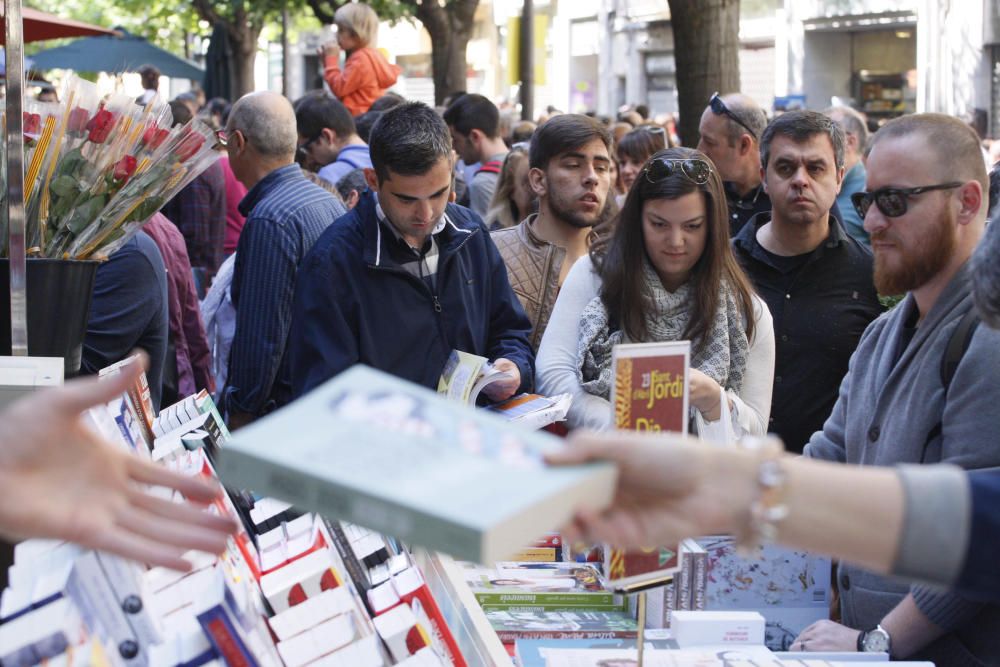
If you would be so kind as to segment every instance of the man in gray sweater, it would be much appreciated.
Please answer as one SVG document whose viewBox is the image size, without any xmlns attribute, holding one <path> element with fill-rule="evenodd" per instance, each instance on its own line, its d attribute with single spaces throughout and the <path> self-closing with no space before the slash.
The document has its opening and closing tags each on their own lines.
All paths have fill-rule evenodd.
<svg viewBox="0 0 1000 667">
<path fill-rule="evenodd" d="M 876 134 L 867 166 L 867 192 L 855 193 L 854 202 L 870 236 L 875 257 L 875 283 L 880 294 L 907 294 L 903 302 L 868 326 L 852 358 L 832 415 L 805 447 L 805 456 L 862 465 L 950 462 L 969 469 L 1000 466 L 1000 382 L 1000 333 L 981 326 L 960 346 L 965 350 L 953 374 L 944 370 L 945 352 L 964 316 L 973 308 L 968 261 L 985 228 L 987 179 L 975 133 L 958 119 L 936 114 L 918 114 L 891 121 Z M 793 648 L 810 651 L 889 650 L 893 657 L 930 660 L 940 665 L 980 665 L 1000 662 L 1000 609 L 930 587 L 907 584 L 844 564 L 839 571 L 843 625 L 824 620 L 802 631 Z M 864 515 L 851 518 L 864 523 Z"/>
</svg>

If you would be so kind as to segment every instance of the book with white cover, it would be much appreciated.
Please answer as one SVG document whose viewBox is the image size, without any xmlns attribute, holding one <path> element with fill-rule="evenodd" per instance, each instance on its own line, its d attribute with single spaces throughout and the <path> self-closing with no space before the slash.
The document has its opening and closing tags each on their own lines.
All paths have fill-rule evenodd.
<svg viewBox="0 0 1000 667">
<path fill-rule="evenodd" d="M 546 467 L 542 453 L 564 446 L 557 437 L 512 426 L 501 418 L 452 402 L 425 388 L 360 365 L 343 372 L 303 398 L 237 432 L 222 452 L 216 469 L 227 485 L 239 486 L 292 503 L 299 508 L 355 523 L 466 560 L 490 563 L 506 559 L 539 536 L 564 524 L 579 507 L 601 508 L 611 502 L 616 472 L 610 464 L 558 467 Z"/>
</svg>

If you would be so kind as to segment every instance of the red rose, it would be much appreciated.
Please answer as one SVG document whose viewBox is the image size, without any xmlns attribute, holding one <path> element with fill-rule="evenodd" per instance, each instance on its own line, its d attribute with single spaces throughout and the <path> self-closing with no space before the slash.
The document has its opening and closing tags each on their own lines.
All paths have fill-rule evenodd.
<svg viewBox="0 0 1000 667">
<path fill-rule="evenodd" d="M 67 124 L 67 130 L 71 133 L 82 133 L 87 129 L 89 117 L 89 113 L 86 109 L 79 107 L 75 107 L 70 113 Z"/>
<path fill-rule="evenodd" d="M 109 136 L 115 122 L 115 116 L 109 110 L 101 109 L 90 120 L 85 127 L 89 131 L 88 140 L 93 143 L 98 144 L 103 143 Z"/>
<path fill-rule="evenodd" d="M 192 132 L 182 139 L 176 150 L 178 157 L 181 162 L 185 162 L 197 153 L 203 145 L 205 140 L 201 134 Z"/>
<path fill-rule="evenodd" d="M 136 158 L 130 155 L 126 155 L 115 164 L 114 167 L 113 176 L 115 180 L 126 181 L 135 171 L 137 166 L 137 162 Z"/>
<path fill-rule="evenodd" d="M 157 149 L 169 135 L 169 130 L 159 128 L 154 124 L 152 124 L 144 131 L 142 141 L 151 151 Z"/>
<path fill-rule="evenodd" d="M 36 134 L 40 132 L 41 122 L 40 114 L 31 114 L 27 112 L 23 112 L 23 132 L 26 134 Z"/>
</svg>

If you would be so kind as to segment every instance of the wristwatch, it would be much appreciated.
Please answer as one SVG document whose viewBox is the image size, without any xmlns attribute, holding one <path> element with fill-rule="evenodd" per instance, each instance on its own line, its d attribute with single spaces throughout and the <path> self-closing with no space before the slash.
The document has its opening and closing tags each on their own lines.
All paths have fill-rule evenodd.
<svg viewBox="0 0 1000 667">
<path fill-rule="evenodd" d="M 891 638 L 887 631 L 878 624 L 874 629 L 867 631 L 863 631 L 858 635 L 857 650 L 860 652 L 883 652 L 891 655 Z"/>
</svg>

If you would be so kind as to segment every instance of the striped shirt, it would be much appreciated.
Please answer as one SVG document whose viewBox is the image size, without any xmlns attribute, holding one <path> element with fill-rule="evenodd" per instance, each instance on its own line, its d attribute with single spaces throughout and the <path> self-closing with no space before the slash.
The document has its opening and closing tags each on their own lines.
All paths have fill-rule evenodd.
<svg viewBox="0 0 1000 667">
<path fill-rule="evenodd" d="M 287 339 L 291 321 L 294 286 L 299 264 L 323 230 L 347 212 L 342 203 L 330 193 L 304 178 L 298 166 L 293 164 L 274 170 L 252 188 L 240 203 L 240 212 L 248 217 L 238 243 L 231 293 L 237 312 L 235 331 L 230 354 L 225 402 L 228 410 L 262 415 L 287 403 L 291 397 L 290 373 L 286 356 Z"/>
<path fill-rule="evenodd" d="M 389 230 L 396 240 L 396 244 L 390 245 L 394 261 L 399 264 L 401 269 L 425 282 L 431 290 L 435 292 L 435 282 L 438 266 L 439 245 L 436 237 L 444 230 L 448 222 L 448 217 L 444 213 L 433 228 L 422 248 L 417 248 L 409 244 L 395 226 L 389 221 L 380 204 L 376 203 L 376 214 L 381 228 Z"/>
</svg>

